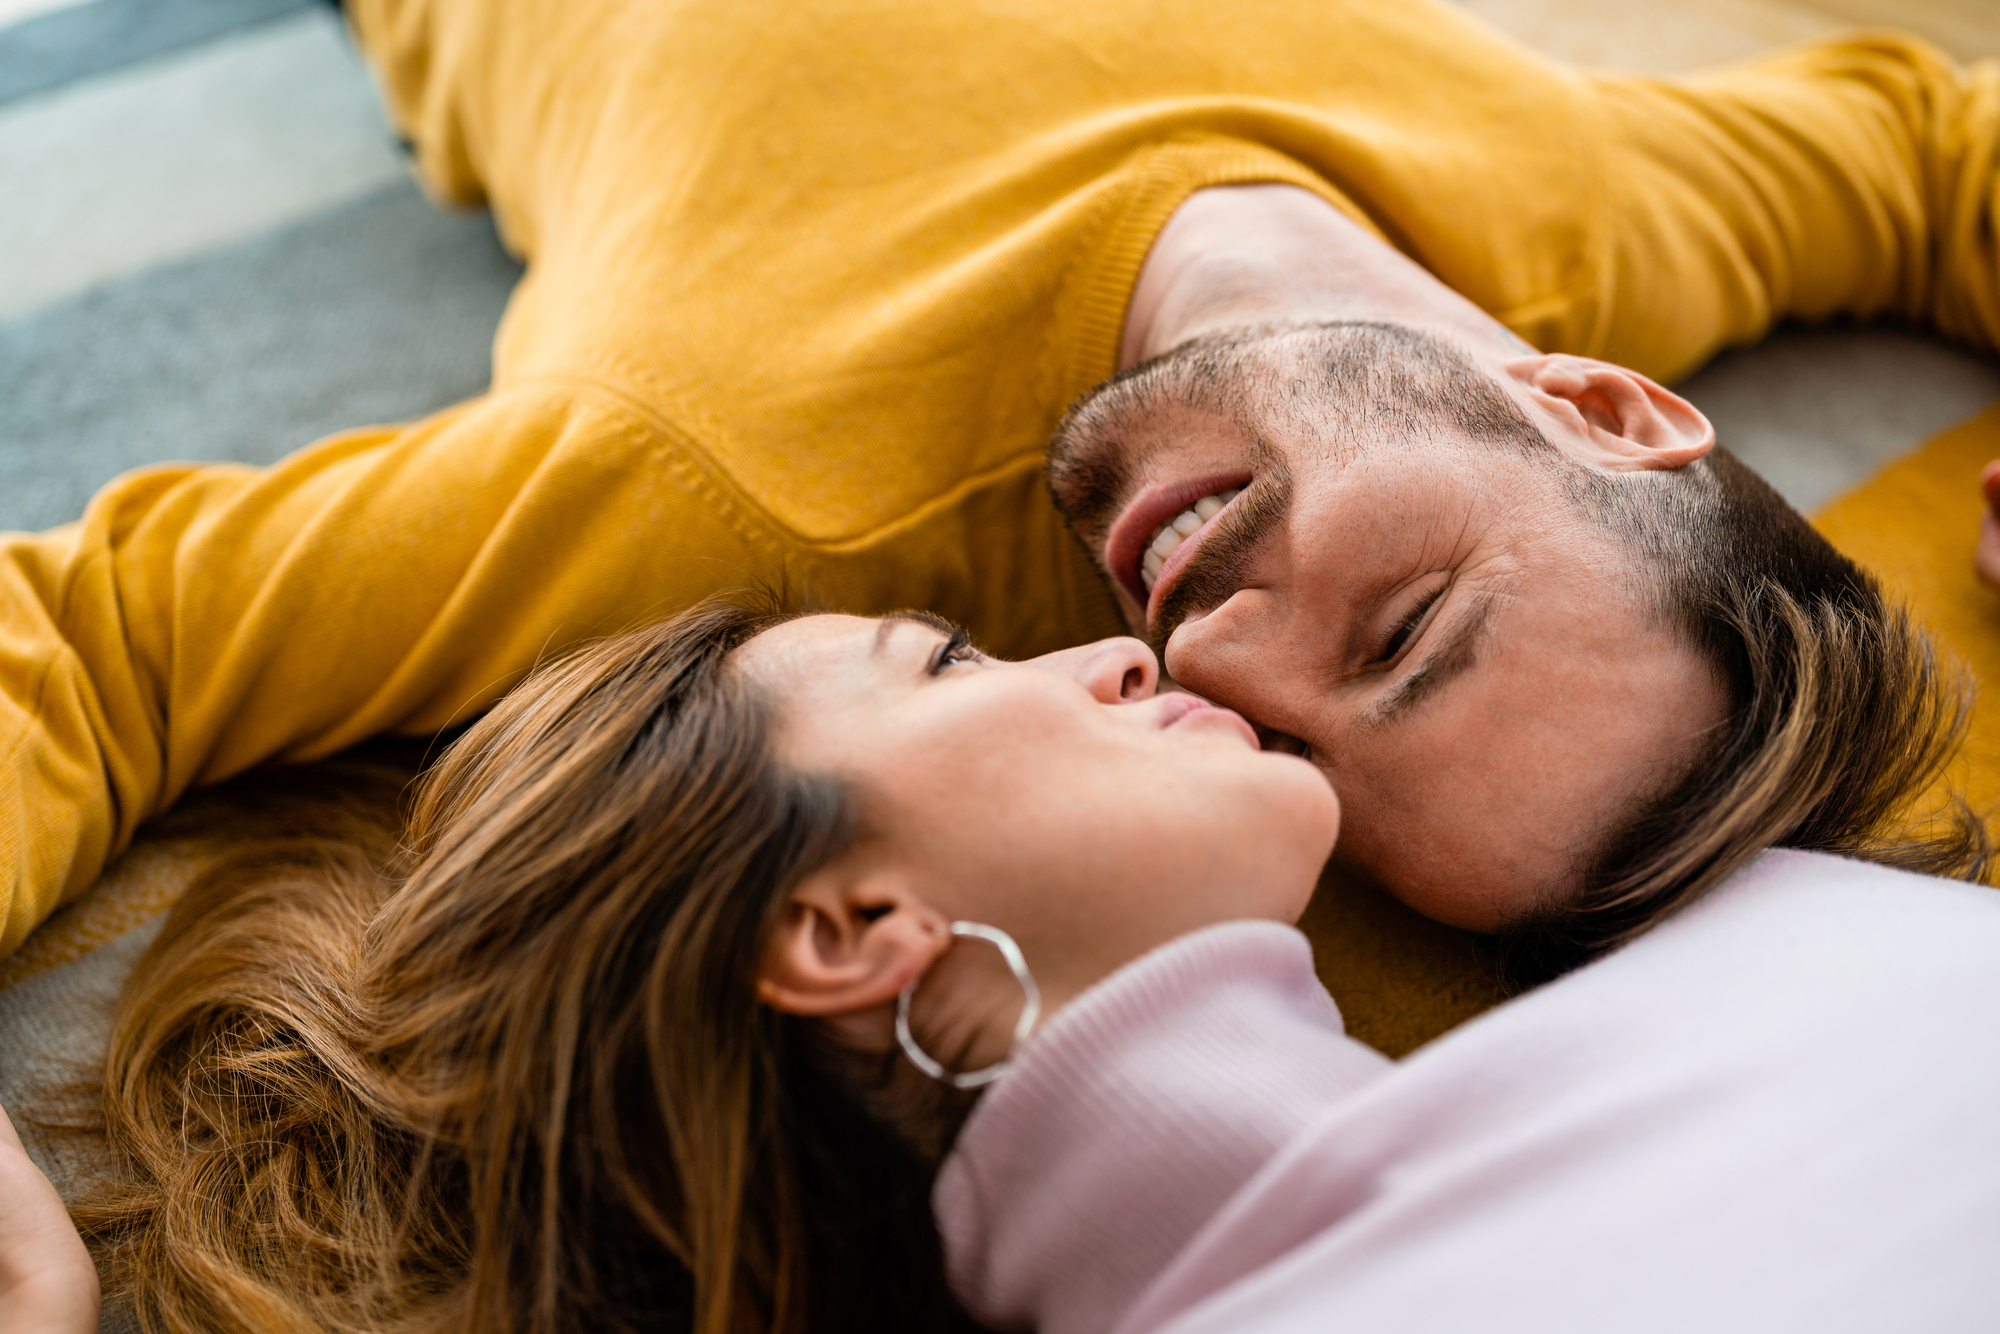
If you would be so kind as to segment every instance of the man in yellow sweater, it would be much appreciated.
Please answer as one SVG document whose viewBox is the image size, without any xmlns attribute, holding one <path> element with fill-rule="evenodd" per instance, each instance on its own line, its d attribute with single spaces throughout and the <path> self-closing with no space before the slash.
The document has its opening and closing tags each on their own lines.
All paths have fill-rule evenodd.
<svg viewBox="0 0 2000 1334">
<path fill-rule="evenodd" d="M 1182 500 L 1198 520 L 1222 491 L 1250 518 L 1290 475 L 1285 545 L 1301 576 L 1297 621 L 1220 616 L 1273 547 L 1246 545 L 1158 621 L 1173 671 L 1319 753 L 1350 800 L 1343 846 L 1389 886 L 1446 919 L 1487 926 L 1570 878 L 1703 755 L 1730 701 L 1710 666 L 1648 608 L 1599 518 L 1556 511 L 1548 473 L 1515 466 L 1497 417 L 1453 419 L 1438 391 L 1485 383 L 1553 449 L 1594 475 L 1670 470 L 1707 450 L 1706 423 L 1644 376 L 1669 379 L 1787 315 L 1917 316 L 1986 347 L 2000 334 L 1993 212 L 2000 73 L 1964 73 L 1919 43 L 1866 37 L 1674 84 L 1589 76 L 1544 62 L 1446 6 L 1419 0 L 1254 0 L 1240 5 L 587 0 L 354 0 L 349 15 L 433 190 L 451 201 L 486 201 L 529 268 L 498 336 L 492 391 L 423 423 L 336 436 L 269 469 L 161 466 L 118 480 L 72 526 L 0 545 L 0 950 L 8 950 L 181 792 L 263 761 L 319 757 L 382 731 L 429 732 L 478 712 L 546 652 L 735 586 L 777 579 L 856 612 L 917 604 L 967 622 L 994 651 L 1023 655 L 1117 630 L 1121 603 L 1047 498 L 1043 449 L 1067 405 L 1125 364 L 1270 317 L 1387 324 L 1216 351 L 1234 384 L 1269 385 L 1325 353 L 1365 408 L 1348 432 L 1261 434 L 1293 400 L 1196 391 L 1204 380 L 1131 382 L 1072 423 L 1065 494 L 1134 616 L 1178 575 L 1135 554 L 1181 511 L 1130 517 L 1138 491 L 1219 482 Z M 1137 467 L 1153 443 L 1229 454 L 1215 470 Z M 1484 543 L 1444 550 L 1479 501 Z M 1118 432 L 1119 413 L 1150 417 L 1152 434 Z M 1335 613 L 1328 589 L 1376 589 Z M 1430 366 L 1407 385 L 1384 367 Z"/>
</svg>

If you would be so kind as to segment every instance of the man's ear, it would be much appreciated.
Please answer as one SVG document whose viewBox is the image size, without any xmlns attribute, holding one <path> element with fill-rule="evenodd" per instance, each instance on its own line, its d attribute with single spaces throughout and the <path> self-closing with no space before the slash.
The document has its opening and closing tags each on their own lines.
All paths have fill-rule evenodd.
<svg viewBox="0 0 2000 1334">
<path fill-rule="evenodd" d="M 1611 471 L 1665 470 L 1681 467 L 1707 454 L 1716 443 L 1712 425 L 1692 404 L 1635 371 L 1593 359 L 1559 354 L 1541 354 L 1506 362 L 1504 371 L 1525 387 L 1534 403 L 1568 429 L 1573 440 L 1561 442 L 1567 453 Z"/>
<path fill-rule="evenodd" d="M 763 961 L 757 983 L 758 999 L 775 1009 L 804 1017 L 834 1017 L 873 1009 L 891 1001 L 950 947 L 949 922 L 915 895 L 897 870 L 852 852 L 806 878 L 792 891 Z"/>
</svg>

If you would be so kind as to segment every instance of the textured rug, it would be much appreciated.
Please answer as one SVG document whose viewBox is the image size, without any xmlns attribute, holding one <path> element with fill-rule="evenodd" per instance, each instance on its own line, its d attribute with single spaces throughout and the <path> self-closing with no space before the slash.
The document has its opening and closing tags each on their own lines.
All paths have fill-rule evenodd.
<svg viewBox="0 0 2000 1334">
<path fill-rule="evenodd" d="M 440 213 L 416 189 L 363 71 L 330 10 L 289 0 L 98 0 L 34 16 L 0 32 L 0 246 L 9 259 L 0 269 L 0 528 L 41 529 L 74 518 L 97 486 L 131 467 L 179 458 L 267 463 L 335 429 L 420 416 L 485 388 L 493 330 L 520 268 L 502 253 L 485 216 Z"/>
</svg>

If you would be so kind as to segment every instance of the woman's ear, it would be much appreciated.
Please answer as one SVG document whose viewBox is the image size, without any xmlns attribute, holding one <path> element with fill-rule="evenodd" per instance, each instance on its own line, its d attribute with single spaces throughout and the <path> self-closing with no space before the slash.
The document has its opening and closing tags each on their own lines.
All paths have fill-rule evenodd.
<svg viewBox="0 0 2000 1334">
<path fill-rule="evenodd" d="M 758 999 L 775 1009 L 804 1017 L 832 1017 L 870 1010 L 889 1003 L 951 946 L 948 921 L 916 896 L 895 869 L 851 853 L 799 883 L 785 904 L 779 925 L 765 955 L 757 983 Z"/>
<path fill-rule="evenodd" d="M 1507 362 L 1502 370 L 1525 387 L 1535 404 L 1569 429 L 1570 440 L 1558 444 L 1573 456 L 1614 472 L 1677 469 L 1707 454 L 1716 443 L 1712 425 L 1691 403 L 1634 371 L 1594 359 L 1558 354 L 1540 354 Z"/>
</svg>

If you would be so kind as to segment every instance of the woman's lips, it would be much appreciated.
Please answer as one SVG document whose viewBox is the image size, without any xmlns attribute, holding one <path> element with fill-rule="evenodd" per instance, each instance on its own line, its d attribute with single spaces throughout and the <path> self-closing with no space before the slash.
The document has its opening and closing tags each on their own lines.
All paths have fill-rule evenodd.
<svg viewBox="0 0 2000 1334">
<path fill-rule="evenodd" d="M 1153 531 L 1202 498 L 1232 488 L 1247 488 L 1252 477 L 1245 469 L 1235 469 L 1152 486 L 1138 494 L 1114 523 L 1106 539 L 1105 566 L 1140 607 L 1145 608 L 1150 622 L 1153 601 L 1170 582 L 1169 575 L 1185 561 L 1169 557 L 1167 566 L 1149 594 L 1140 576 L 1141 561 Z M 1198 532 L 1182 546 L 1192 547 L 1202 539 Z M 1178 547 L 1173 555 L 1182 555 Z"/>
<path fill-rule="evenodd" d="M 1159 728 L 1166 730 L 1187 723 L 1224 725 L 1233 727 L 1254 750 L 1262 748 L 1254 728 L 1240 714 L 1185 691 L 1176 691 L 1161 697 Z"/>
</svg>

